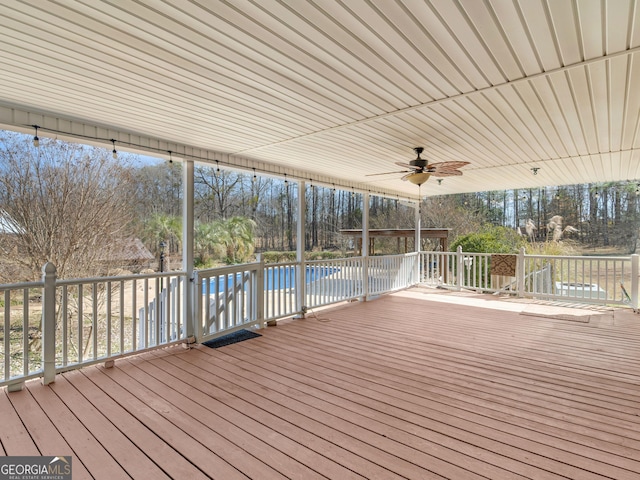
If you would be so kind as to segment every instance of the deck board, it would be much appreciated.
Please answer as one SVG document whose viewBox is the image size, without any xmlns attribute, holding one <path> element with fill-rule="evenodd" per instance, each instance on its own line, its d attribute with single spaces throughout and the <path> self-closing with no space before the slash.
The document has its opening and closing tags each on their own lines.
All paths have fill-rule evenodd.
<svg viewBox="0 0 640 480">
<path fill-rule="evenodd" d="M 159 361 L 152 364 L 147 362 L 139 364 L 142 375 L 150 375 L 162 380 L 167 384 L 179 384 L 182 391 L 190 398 L 231 422 L 235 428 L 251 433 L 260 442 L 254 441 L 256 454 L 269 452 L 271 446 L 279 450 L 269 454 L 273 457 L 286 455 L 299 461 L 300 465 L 293 464 L 284 457 L 285 463 L 280 466 L 284 473 L 295 478 L 364 478 L 354 472 L 336 463 L 320 453 L 331 449 L 332 444 L 325 442 L 315 450 L 311 448 L 316 439 L 305 431 L 291 424 L 285 425 L 285 419 L 276 417 L 252 403 L 247 402 L 243 397 L 243 392 L 230 393 L 219 387 L 217 381 L 212 385 L 212 376 L 206 376 L 206 382 L 192 372 L 202 368 L 189 363 L 182 363 L 179 368 L 169 361 Z M 389 478 L 389 472 L 385 472 L 385 478 Z"/>
<path fill-rule="evenodd" d="M 178 451 L 152 431 L 103 391 L 80 371 L 66 373 L 64 377 L 77 391 L 81 392 L 87 402 L 91 402 L 106 418 L 132 442 L 140 449 L 144 451 L 157 466 L 171 478 L 187 478 L 196 480 L 208 478 L 207 476 L 190 462 Z M 131 467 L 127 463 L 122 462 L 123 467 L 128 471 Z"/>
<path fill-rule="evenodd" d="M 105 415 L 74 388 L 69 388 L 72 386 L 65 377 L 61 376 L 51 387 L 53 391 L 68 408 L 72 409 L 73 413 L 89 432 L 100 432 L 99 436 L 101 445 L 131 477 L 136 478 L 151 477 L 155 479 L 169 478 L 154 462 L 150 460 L 142 450 L 116 427 Z"/>
<path fill-rule="evenodd" d="M 49 387 L 32 380 L 22 392 L 0 391 L 0 455 L 73 455 L 74 478 L 94 478 L 357 479 L 431 478 L 640 479 L 640 317 L 627 309 L 596 310 L 580 321 L 540 314 L 544 306 L 535 307 L 536 315 L 526 314 L 526 306 L 488 296 L 465 296 L 417 288 L 371 301 L 312 312 L 307 319 L 287 321 L 262 331 L 263 336 L 218 349 L 174 347 L 116 361 L 116 367 L 93 366 L 63 374 Z"/>
<path fill-rule="evenodd" d="M 101 444 L 103 439 L 102 432 L 90 432 L 73 413 L 81 406 L 72 406 L 71 409 L 61 401 L 51 388 L 43 388 L 39 383 L 29 385 L 28 389 L 49 419 L 64 438 L 66 442 L 73 450 L 75 463 L 79 460 L 94 478 L 124 478 L 128 476 L 126 472 Z"/>
<path fill-rule="evenodd" d="M 15 411 L 11 401 L 7 396 L 5 388 L 0 394 L 0 419 L 2 419 L 2 426 L 0 429 L 0 443 L 6 455 L 39 455 L 40 453 L 30 434 L 28 429 Z M 11 393 L 11 398 L 22 397 L 25 395 L 23 391 Z"/>
</svg>

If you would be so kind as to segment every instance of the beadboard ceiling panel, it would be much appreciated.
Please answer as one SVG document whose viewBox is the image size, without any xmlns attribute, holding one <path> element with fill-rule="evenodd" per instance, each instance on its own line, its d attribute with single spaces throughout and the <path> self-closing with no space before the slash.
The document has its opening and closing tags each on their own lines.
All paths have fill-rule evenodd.
<svg viewBox="0 0 640 480">
<path fill-rule="evenodd" d="M 0 123 L 23 132 L 40 123 L 42 136 L 74 137 L 60 125 L 73 126 L 92 142 L 109 146 L 113 137 L 121 149 L 162 154 L 168 144 L 176 154 L 206 162 L 223 159 L 225 166 L 289 175 L 293 178 L 383 194 L 416 198 L 417 186 L 400 180 L 402 168 L 394 164 L 415 159 L 413 147 L 426 147 L 423 156 L 433 163 L 454 160 L 471 162 L 459 176 L 428 180 L 421 193 L 429 195 L 592 182 L 640 180 L 640 9 L 636 0 L 209 0 L 0 0 Z M 96 132 L 109 132 L 112 137 L 101 137 Z"/>
</svg>

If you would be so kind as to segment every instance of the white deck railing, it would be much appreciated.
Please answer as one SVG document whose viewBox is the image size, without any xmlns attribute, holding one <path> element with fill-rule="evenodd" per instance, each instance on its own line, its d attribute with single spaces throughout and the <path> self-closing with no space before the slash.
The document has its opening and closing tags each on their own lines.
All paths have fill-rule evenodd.
<svg viewBox="0 0 640 480">
<path fill-rule="evenodd" d="M 361 256 L 343 259 L 310 261 L 306 262 L 305 273 L 305 291 L 306 295 L 305 308 L 314 308 L 339 302 L 361 298 L 364 294 L 364 260 Z"/>
<path fill-rule="evenodd" d="M 56 373 L 88 364 L 100 362 L 159 346 L 185 340 L 185 325 L 182 316 L 184 273 L 180 272 L 64 280 L 57 280 L 53 264 L 47 264 L 43 269 L 43 281 L 0 286 L 4 301 L 2 364 L 0 371 L 0 384 L 22 383 L 25 379 L 42 376 L 46 382 L 52 381 Z"/>
<path fill-rule="evenodd" d="M 20 388 L 26 379 L 42 377 L 45 384 L 53 381 L 57 372 L 187 340 L 187 332 L 191 332 L 199 342 L 247 327 L 261 328 L 267 321 L 303 313 L 309 309 L 349 300 L 362 299 L 409 287 L 418 283 L 456 289 L 507 293 L 524 297 L 638 307 L 639 256 L 619 257 L 582 257 L 527 255 L 522 251 L 513 257 L 516 263 L 515 276 L 497 276 L 491 274 L 491 254 L 461 252 L 431 252 L 266 265 L 260 260 L 254 263 L 197 271 L 189 281 L 184 272 L 161 273 L 69 280 L 57 280 L 53 264 L 44 265 L 42 281 L 0 285 L 0 327 L 0 386 L 7 384 L 11 390 Z M 183 317 L 191 310 L 193 318 Z"/>
<path fill-rule="evenodd" d="M 293 315 L 299 312 L 301 307 L 297 293 L 297 289 L 296 278 L 298 274 L 299 266 L 296 262 L 285 262 L 287 263 L 269 264 L 263 266 L 264 270 L 264 292 L 263 296 L 264 300 L 264 314 L 265 320 L 274 320 Z"/>
<path fill-rule="evenodd" d="M 417 269 L 419 257 L 418 253 L 410 253 L 412 254 L 379 256 L 368 257 L 368 266 L 367 270 L 368 282 L 368 295 L 377 295 L 406 288 L 417 283 L 419 278 Z"/>
<path fill-rule="evenodd" d="M 263 265 L 260 261 L 254 263 L 203 270 L 195 272 L 194 278 L 196 333 L 196 337 L 199 341 L 203 341 L 244 328 L 254 326 L 261 327 L 260 322 L 264 321 L 262 296 L 263 286 Z"/>
<path fill-rule="evenodd" d="M 616 305 L 629 304 L 634 308 L 638 308 L 638 287 L 639 255 L 625 257 L 556 256 L 534 255 L 526 255 L 523 250 L 513 256 L 516 263 L 516 269 L 513 276 L 501 276 L 491 275 L 491 254 L 483 253 L 467 253 L 458 248 L 458 252 L 421 252 L 421 281 L 428 285 L 488 292 L 500 292 L 516 294 L 521 297 L 539 298 L 553 300 Z"/>
</svg>

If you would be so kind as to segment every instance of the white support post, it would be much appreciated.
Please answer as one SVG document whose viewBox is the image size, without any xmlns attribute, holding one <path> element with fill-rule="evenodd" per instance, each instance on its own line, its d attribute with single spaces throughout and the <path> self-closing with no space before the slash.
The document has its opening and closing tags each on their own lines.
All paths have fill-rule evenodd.
<svg viewBox="0 0 640 480">
<path fill-rule="evenodd" d="M 639 291 L 640 257 L 638 254 L 632 254 L 631 257 L 631 304 L 634 311 L 638 311 Z"/>
<path fill-rule="evenodd" d="M 297 204 L 298 210 L 296 252 L 298 272 L 296 276 L 296 305 L 298 312 L 297 318 L 305 318 L 306 308 L 306 274 L 305 251 L 305 234 L 306 212 L 306 185 L 304 181 L 298 181 Z"/>
<path fill-rule="evenodd" d="M 458 246 L 456 252 L 456 260 L 457 268 L 456 281 L 456 285 L 459 292 L 461 290 L 464 283 L 464 260 L 462 246 Z"/>
<path fill-rule="evenodd" d="M 55 365 L 55 350 L 56 292 L 56 266 L 48 261 L 42 268 L 42 280 L 44 284 L 42 302 L 42 341 L 43 373 L 42 384 L 47 385 L 55 381 L 56 370 Z M 29 354 L 25 351 L 25 355 Z"/>
<path fill-rule="evenodd" d="M 517 258 L 516 273 L 516 288 L 518 297 L 524 297 L 525 285 L 525 278 L 526 274 L 525 269 L 525 248 L 521 247 Z"/>
<path fill-rule="evenodd" d="M 258 328 L 263 328 L 265 320 L 264 319 L 264 265 L 265 267 L 264 259 L 262 254 L 257 254 L 257 261 L 259 264 L 257 271 L 256 277 L 255 300 L 255 310 L 256 318 L 258 321 Z"/>
<path fill-rule="evenodd" d="M 414 213 L 415 215 L 415 245 L 416 259 L 414 265 L 414 279 L 413 284 L 417 284 L 420 283 L 420 269 L 421 233 L 421 199 L 418 199 Z"/>
<path fill-rule="evenodd" d="M 365 192 L 363 195 L 362 218 L 362 248 L 363 270 L 363 300 L 367 301 L 369 294 L 369 219 L 369 193 Z"/>
<path fill-rule="evenodd" d="M 185 303 L 192 304 L 188 307 L 185 304 L 184 308 L 190 308 L 193 316 L 188 323 L 190 323 L 192 329 L 191 334 L 187 336 L 187 344 L 195 343 L 195 339 L 201 339 L 204 334 L 203 328 L 204 320 L 202 312 L 203 310 L 203 289 L 197 270 L 189 277 L 187 282 L 191 288 L 192 296 L 189 300 L 186 299 L 187 295 L 185 293 Z M 208 302 L 209 298 L 207 297 L 206 301 Z"/>
<path fill-rule="evenodd" d="M 183 219 L 182 232 L 183 242 L 182 251 L 183 263 L 182 268 L 186 273 L 186 279 L 184 287 L 183 304 L 183 314 L 184 328 L 186 328 L 186 336 L 190 343 L 194 342 L 198 330 L 197 323 L 199 320 L 199 316 L 195 310 L 196 299 L 196 295 L 202 294 L 194 284 L 194 255 L 193 251 L 194 227 L 194 162 L 191 160 L 183 160 L 182 178 L 184 195 L 183 198 Z"/>
</svg>

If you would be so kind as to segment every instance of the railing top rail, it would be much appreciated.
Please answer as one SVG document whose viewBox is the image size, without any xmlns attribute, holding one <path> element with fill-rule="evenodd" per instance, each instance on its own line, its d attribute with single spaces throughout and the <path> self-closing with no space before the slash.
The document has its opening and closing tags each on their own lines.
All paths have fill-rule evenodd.
<svg viewBox="0 0 640 480">
<path fill-rule="evenodd" d="M 33 282 L 26 282 L 10 284 L 4 284 L 0 285 L 0 291 L 19 289 L 30 288 L 42 288 L 45 284 L 41 281 L 35 281 Z"/>
<path fill-rule="evenodd" d="M 187 273 L 183 271 L 172 271 L 170 272 L 159 272 L 144 274 L 135 274 L 104 277 L 94 277 L 71 279 L 61 279 L 56 282 L 57 285 L 70 285 L 83 284 L 98 283 L 137 280 L 148 278 L 170 277 L 177 276 L 183 276 Z"/>
<path fill-rule="evenodd" d="M 291 260 L 293 261 L 282 262 L 272 263 L 265 263 L 265 268 L 274 268 L 290 266 L 294 266 L 298 264 L 299 263 L 295 260 Z"/>
<path fill-rule="evenodd" d="M 198 270 L 193 273 L 197 274 L 200 277 L 204 276 L 205 277 L 212 275 L 217 275 L 229 273 L 236 273 L 251 270 L 256 270 L 260 267 L 260 262 L 253 262 L 249 263 L 234 265 L 224 266 L 207 269 Z"/>
<path fill-rule="evenodd" d="M 418 252 L 410 252 L 406 253 L 399 254 L 381 255 L 373 255 L 367 258 L 373 259 L 386 258 L 405 258 L 414 256 L 418 254 Z"/>
<path fill-rule="evenodd" d="M 560 255 L 555 255 L 525 254 L 526 258 L 544 259 L 551 258 L 558 259 L 581 260 L 590 260 L 613 261 L 630 261 L 632 256 L 582 256 Z"/>
<path fill-rule="evenodd" d="M 307 264 L 319 264 L 331 262 L 339 262 L 354 261 L 358 261 L 362 259 L 364 257 L 359 256 L 357 257 L 351 257 L 335 258 L 331 259 L 309 260 L 304 262 Z"/>
</svg>

